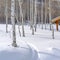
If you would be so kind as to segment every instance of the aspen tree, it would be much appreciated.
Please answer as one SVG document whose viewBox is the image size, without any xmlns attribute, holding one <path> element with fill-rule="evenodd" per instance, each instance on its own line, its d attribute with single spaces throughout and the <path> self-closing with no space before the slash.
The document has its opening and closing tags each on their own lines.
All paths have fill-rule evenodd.
<svg viewBox="0 0 60 60">
<path fill-rule="evenodd" d="M 18 20 L 18 15 L 19 17 L 18 13 L 19 15 L 18 10 L 19 6 L 18 8 L 19 2 L 16 0 L 16 8 L 15 17 L 17 21 L 18 25 L 19 36 L 20 35 L 21 37 L 20 26 L 20 22 Z"/>
<path fill-rule="evenodd" d="M 51 0 L 49 0 L 49 17 L 50 29 L 51 31 Z"/>
<path fill-rule="evenodd" d="M 52 37 L 54 40 L 54 28 L 52 23 Z"/>
<path fill-rule="evenodd" d="M 8 32 L 8 0 L 5 0 L 6 3 L 5 4 L 6 7 L 5 10 L 6 22 L 6 32 Z"/>
<path fill-rule="evenodd" d="M 25 37 L 24 27 L 24 23 L 23 12 L 22 8 L 23 0 L 18 0 L 19 2 L 20 9 L 20 13 L 22 20 L 22 36 Z"/>
<path fill-rule="evenodd" d="M 33 0 L 30 0 L 30 22 L 32 31 L 32 35 L 34 35 L 34 26 L 32 25 L 34 25 L 33 21 L 34 23 L 34 19 L 33 8 Z"/>
<path fill-rule="evenodd" d="M 27 11 L 26 9 L 27 13 L 27 21 L 29 21 L 29 0 L 27 0 L 26 5 L 27 5 L 26 7 Z"/>
<path fill-rule="evenodd" d="M 36 32 L 37 22 L 37 0 L 35 0 L 35 8 L 34 19 L 34 24 L 35 30 Z"/>
<path fill-rule="evenodd" d="M 46 24 L 47 12 L 47 1 L 45 0 L 45 30 L 46 28 Z"/>
<path fill-rule="evenodd" d="M 43 0 L 41 2 L 41 18 L 42 28 L 43 30 Z"/>
<path fill-rule="evenodd" d="M 15 0 L 11 0 L 11 16 L 12 28 L 12 37 L 13 41 L 12 45 L 13 47 L 17 47 L 16 38 L 15 26 L 15 15 L 14 17 L 15 13 Z"/>
</svg>

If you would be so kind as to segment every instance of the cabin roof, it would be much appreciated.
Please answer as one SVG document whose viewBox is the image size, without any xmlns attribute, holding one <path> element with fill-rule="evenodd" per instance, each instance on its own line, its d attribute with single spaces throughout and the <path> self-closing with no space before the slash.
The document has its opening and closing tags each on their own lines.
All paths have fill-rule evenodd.
<svg viewBox="0 0 60 60">
<path fill-rule="evenodd" d="M 60 19 L 60 16 L 57 17 L 51 20 L 52 23 L 56 23 L 58 21 L 59 23 Z"/>
</svg>

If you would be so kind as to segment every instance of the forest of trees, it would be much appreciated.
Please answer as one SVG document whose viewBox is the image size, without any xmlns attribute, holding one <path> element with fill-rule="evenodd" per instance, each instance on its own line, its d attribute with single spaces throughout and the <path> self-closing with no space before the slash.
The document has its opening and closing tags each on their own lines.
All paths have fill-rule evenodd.
<svg viewBox="0 0 60 60">
<path fill-rule="evenodd" d="M 37 0 L 37 7 L 36 7 L 37 8 L 37 22 L 41 22 L 41 17 L 45 23 L 46 22 L 45 19 L 47 20 L 47 22 L 49 22 L 49 13 L 50 11 L 49 10 L 51 9 L 51 19 L 60 15 L 60 1 L 59 0 L 50 0 L 51 1 L 50 4 L 51 6 L 49 7 L 49 0 Z M 11 0 L 9 0 L 7 1 L 7 7 L 6 7 L 6 0 L 0 0 L 0 23 L 7 23 L 5 21 L 6 20 L 6 16 L 5 15 L 6 15 L 6 8 L 7 8 L 7 12 L 8 12 L 8 20 L 9 20 L 9 23 L 12 23 L 10 22 L 11 18 L 10 17 L 11 16 L 11 9 L 10 8 L 11 8 Z M 30 20 L 30 0 L 23 0 L 22 10 L 23 9 L 24 20 L 26 22 L 26 20 L 28 20 L 29 19 Z M 21 11 L 19 9 L 18 3 L 17 0 L 16 0 L 16 4 L 15 4 L 17 8 L 15 8 L 16 10 Z M 35 0 L 33 0 L 33 10 L 35 10 L 35 7 L 34 7 L 35 5 L 34 5 L 34 2 Z M 20 19 L 20 15 L 18 14 Z M 33 12 L 33 15 L 34 15 L 34 12 Z M 43 16 L 40 15 L 43 14 Z M 44 2 L 42 3 L 42 2 Z M 42 5 L 42 4 L 44 4 Z M 41 10 L 43 10 L 41 11 Z M 17 9 L 18 8 L 18 9 Z M 21 20 L 21 19 L 20 20 Z"/>
</svg>

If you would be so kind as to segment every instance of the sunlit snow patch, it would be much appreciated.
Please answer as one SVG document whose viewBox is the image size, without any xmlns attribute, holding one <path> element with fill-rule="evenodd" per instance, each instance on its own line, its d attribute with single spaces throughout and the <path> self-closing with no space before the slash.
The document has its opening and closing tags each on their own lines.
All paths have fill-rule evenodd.
<svg viewBox="0 0 60 60">
<path fill-rule="evenodd" d="M 47 48 L 49 49 L 45 52 L 39 52 L 40 56 L 40 60 L 60 60 L 60 50 L 56 48 Z"/>
<path fill-rule="evenodd" d="M 52 54 L 57 55 L 55 56 L 60 56 L 60 49 L 56 48 L 48 48 L 48 50 L 46 50 Z"/>
</svg>

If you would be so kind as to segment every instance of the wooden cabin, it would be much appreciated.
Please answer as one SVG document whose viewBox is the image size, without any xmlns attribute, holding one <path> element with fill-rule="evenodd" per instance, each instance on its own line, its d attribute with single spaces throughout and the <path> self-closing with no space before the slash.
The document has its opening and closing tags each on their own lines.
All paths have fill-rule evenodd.
<svg viewBox="0 0 60 60">
<path fill-rule="evenodd" d="M 57 17 L 51 20 L 51 22 L 56 24 L 56 29 L 58 32 L 58 27 L 60 20 L 60 16 Z"/>
</svg>

